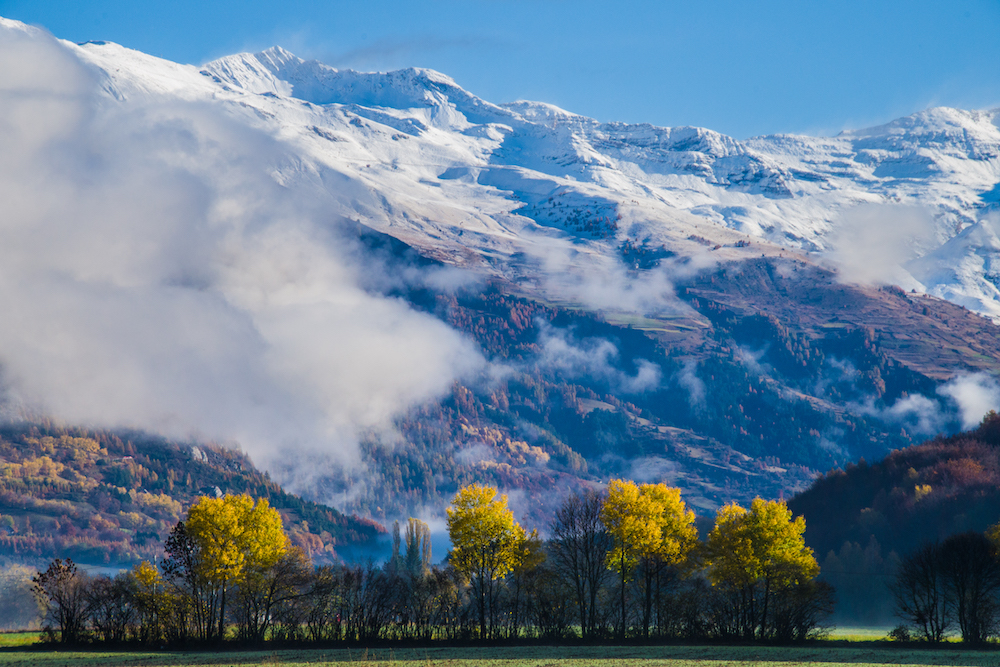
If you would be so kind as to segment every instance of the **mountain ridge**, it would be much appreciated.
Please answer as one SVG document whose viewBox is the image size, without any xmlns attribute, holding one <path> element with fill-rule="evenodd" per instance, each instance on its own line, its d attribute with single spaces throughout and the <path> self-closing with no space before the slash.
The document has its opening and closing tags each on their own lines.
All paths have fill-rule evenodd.
<svg viewBox="0 0 1000 667">
<path fill-rule="evenodd" d="M 540 520 L 562 492 L 622 475 L 678 484 L 703 513 L 729 501 L 793 493 L 821 469 L 906 446 L 938 431 L 955 431 L 999 392 L 996 325 L 978 314 L 1000 318 L 1000 292 L 992 280 L 997 244 L 989 197 L 1000 181 L 1000 132 L 994 114 L 935 109 L 886 125 L 831 137 L 773 135 L 741 141 L 704 128 L 599 122 L 538 102 L 491 104 L 428 69 L 362 74 L 299 59 L 281 48 L 223 58 L 199 67 L 169 63 L 114 44 L 57 44 L 66 68 L 81 70 L 78 164 L 88 166 L 71 185 L 90 197 L 91 185 L 143 174 L 126 190 L 103 190 L 81 229 L 113 244 L 93 242 L 83 262 L 76 248 L 64 248 L 48 269 L 73 288 L 64 304 L 102 290 L 100 340 L 119 341 L 117 330 L 140 331 L 150 350 L 128 338 L 126 380 L 176 381 L 176 391 L 86 402 L 106 419 L 230 430 L 271 456 L 267 468 L 315 497 L 379 519 L 437 514 L 459 483 L 493 483 L 511 492 L 513 507 Z M 97 347 L 99 362 L 76 373 L 114 388 L 120 376 L 100 374 L 121 352 Z M 40 181 L 58 183 L 65 154 L 42 152 Z M 41 260 L 61 238 L 57 225 L 42 245 L 25 245 Z M 70 331 L 59 323 L 35 328 L 29 351 L 49 331 Z M 117 307 L 123 291 L 147 308 Z M 44 324 L 57 308 L 25 311 Z M 7 173 L 14 183 L 23 166 L 14 162 Z M 117 408 L 123 404 L 144 411 L 137 417 Z M 107 244 L 123 251 L 106 258 Z"/>
</svg>

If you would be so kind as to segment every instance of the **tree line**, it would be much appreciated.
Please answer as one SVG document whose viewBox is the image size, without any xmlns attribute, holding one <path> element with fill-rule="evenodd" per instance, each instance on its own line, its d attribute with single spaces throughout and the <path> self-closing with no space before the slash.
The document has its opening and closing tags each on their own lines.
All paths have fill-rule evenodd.
<svg viewBox="0 0 1000 667">
<path fill-rule="evenodd" d="M 897 615 L 905 622 L 893 630 L 892 637 L 901 640 L 916 638 L 933 643 L 940 643 L 957 627 L 964 643 L 981 644 L 1000 634 L 1000 527 L 998 523 L 984 533 L 972 531 L 954 535 L 942 541 L 928 542 L 902 560 L 891 587 L 895 599 Z"/>
<path fill-rule="evenodd" d="M 588 491 L 568 496 L 551 521 L 548 540 L 518 525 L 505 497 L 492 487 L 473 484 L 459 490 L 446 513 L 452 549 L 442 563 L 432 565 L 429 528 L 417 519 L 394 525 L 392 555 L 385 564 L 312 566 L 301 550 L 291 545 L 275 509 L 246 495 L 199 499 L 172 531 L 157 566 L 146 562 L 114 576 L 88 576 L 68 560 L 57 559 L 34 578 L 34 591 L 46 608 L 46 630 L 54 642 L 138 643 L 157 646 L 223 642 L 367 642 L 393 640 L 507 641 L 525 638 L 603 640 L 687 638 L 793 641 L 807 638 L 833 609 L 833 588 L 816 579 L 819 569 L 811 550 L 803 543 L 804 519 L 792 517 L 784 503 L 757 499 L 747 509 L 732 503 L 719 510 L 713 530 L 702 541 L 677 488 L 613 479 L 603 493 Z"/>
</svg>

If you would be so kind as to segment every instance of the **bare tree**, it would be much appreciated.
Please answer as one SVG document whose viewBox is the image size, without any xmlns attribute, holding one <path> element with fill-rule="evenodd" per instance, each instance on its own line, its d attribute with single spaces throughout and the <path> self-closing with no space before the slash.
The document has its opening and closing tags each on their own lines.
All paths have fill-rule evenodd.
<svg viewBox="0 0 1000 667">
<path fill-rule="evenodd" d="M 52 635 L 57 629 L 61 643 L 72 643 L 81 640 L 86 624 L 87 600 L 87 576 L 78 570 L 72 559 L 63 560 L 56 558 L 49 566 L 45 572 L 39 572 L 33 579 L 33 592 L 46 609 L 45 619 L 47 623 L 47 629 Z"/>
<path fill-rule="evenodd" d="M 1000 562 L 997 558 L 994 546 L 984 534 L 973 532 L 968 532 L 950 537 L 941 544 L 939 557 L 948 595 L 952 602 L 962 635 L 963 642 L 975 644 L 984 643 L 996 630 L 998 618 L 998 607 L 997 598 L 1000 591 Z"/>
<path fill-rule="evenodd" d="M 603 497 L 594 491 L 587 491 L 582 494 L 575 494 L 568 497 L 556 513 L 552 526 L 552 536 L 549 544 L 552 569 L 573 591 L 582 635 L 585 639 L 593 637 L 601 624 L 602 614 L 599 603 L 599 597 L 611 575 L 604 561 L 612 543 L 601 520 Z"/>
<path fill-rule="evenodd" d="M 306 594 L 311 572 L 308 559 L 300 549 L 292 548 L 270 567 L 252 571 L 246 574 L 237 588 L 232 613 L 237 626 L 237 637 L 244 641 L 258 644 L 264 641 L 275 621 L 278 610 Z"/>
<path fill-rule="evenodd" d="M 926 545 L 903 560 L 891 588 L 896 600 L 897 613 L 902 619 L 918 628 L 923 636 L 928 641 L 936 643 L 940 642 L 953 623 L 952 605 L 948 593 L 942 570 L 940 543 L 935 542 Z"/>
<path fill-rule="evenodd" d="M 137 624 L 139 617 L 137 606 L 137 589 L 134 577 L 127 571 L 113 577 L 101 576 L 90 581 L 86 589 L 87 614 L 95 635 L 106 643 L 121 643 L 137 634 Z"/>
</svg>

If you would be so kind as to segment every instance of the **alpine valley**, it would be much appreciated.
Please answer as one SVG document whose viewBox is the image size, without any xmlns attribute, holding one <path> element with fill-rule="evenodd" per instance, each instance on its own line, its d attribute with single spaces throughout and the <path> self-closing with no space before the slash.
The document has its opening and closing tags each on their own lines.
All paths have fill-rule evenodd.
<svg viewBox="0 0 1000 667">
<path fill-rule="evenodd" d="M 154 162 L 168 176 L 141 181 L 157 215 L 81 215 L 81 220 L 126 218 L 131 240 L 81 221 L 96 236 L 73 247 L 123 244 L 122 256 L 160 257 L 146 245 L 170 245 L 183 260 L 155 275 L 147 260 L 126 279 L 105 266 L 61 260 L 62 281 L 186 300 L 206 300 L 206 318 L 241 314 L 266 344 L 256 353 L 287 394 L 317 404 L 322 428 L 285 431 L 274 423 L 309 424 L 312 412 L 273 408 L 288 419 L 239 420 L 255 438 L 183 403 L 122 415 L 103 406 L 121 401 L 41 400 L 46 369 L 13 332 L 0 334 L 10 419 L 29 422 L 50 416 L 71 427 L 98 429 L 105 449 L 119 426 L 161 433 L 170 447 L 203 452 L 205 439 L 237 444 L 289 491 L 380 523 L 413 515 L 437 522 L 457 488 L 474 481 L 500 486 L 519 518 L 542 529 L 566 492 L 620 477 L 670 483 L 703 516 L 729 501 L 789 497 L 806 488 L 819 473 L 977 425 L 1000 403 L 1000 143 L 1000 110 L 930 109 L 875 127 L 824 137 L 777 135 L 738 140 L 703 128 L 602 123 L 537 101 L 494 104 L 467 92 L 445 74 L 421 69 L 366 74 L 303 60 L 280 48 L 228 56 L 199 67 L 172 63 L 108 42 L 66 43 L 17 22 L 0 19 L 0 43 L 38 64 L 21 82 L 4 81 L 3 99 L 54 86 L 83 100 L 76 115 L 38 119 L 78 133 L 41 138 L 55 174 L 75 169 L 96 183 L 79 189 L 99 193 L 108 153 L 78 146 L 90 132 L 125 137 L 117 149 L 142 167 L 115 172 L 124 182 Z M 368 369 L 346 378 L 340 390 L 311 384 L 310 367 L 325 364 L 324 340 Z M 159 193 L 161 186 L 199 192 L 207 212 L 191 236 L 164 232 L 158 221 L 194 215 Z M 386 350 L 371 361 L 339 334 L 383 307 L 392 311 L 393 336 L 375 326 L 364 338 Z M 242 254 L 253 242 L 304 237 L 280 272 L 252 273 L 278 253 Z M 358 293 L 348 300 L 319 259 L 338 256 Z M 235 327 L 213 347 L 220 360 L 244 353 Z M 21 312 L 12 277 L 4 273 L 2 312 Z M 442 359 L 412 350 L 423 339 L 450 344 Z M 279 401 L 262 388 L 248 400 L 263 414 Z M 435 382 L 390 389 L 410 376 L 412 363 Z M 313 317 L 317 304 L 349 313 L 341 320 Z M 14 329 L 32 318 L 7 316 L 0 327 Z M 211 400 L 229 410 L 224 381 Z M 321 350 L 303 360 L 274 350 Z M 304 329 L 316 333 L 306 349 L 296 342 Z M 247 371 L 246 385 L 275 387 Z M 272 191 L 288 204 L 268 209 Z"/>
</svg>

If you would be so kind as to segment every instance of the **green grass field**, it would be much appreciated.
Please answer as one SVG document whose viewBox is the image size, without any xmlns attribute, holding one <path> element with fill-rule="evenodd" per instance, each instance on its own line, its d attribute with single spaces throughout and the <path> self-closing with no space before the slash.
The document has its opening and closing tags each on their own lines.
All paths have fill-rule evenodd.
<svg viewBox="0 0 1000 667">
<path fill-rule="evenodd" d="M 194 666 L 279 665 L 288 667 L 355 664 L 361 667 L 389 666 L 412 667 L 625 667 L 633 665 L 644 667 L 793 667 L 800 665 L 846 665 L 861 667 L 884 665 L 908 665 L 990 667 L 1000 666 L 1000 651 L 895 649 L 891 646 L 852 647 L 842 646 L 774 647 L 673 646 L 669 647 L 543 647 L 303 650 L 251 652 L 80 652 L 0 650 L 0 665 L 19 665 L 37 667 L 115 666 L 174 667 Z"/>
<path fill-rule="evenodd" d="M 874 641 L 885 640 L 893 627 L 863 627 L 843 626 L 841 627 L 835 627 L 826 634 L 826 638 L 834 640 L 849 641 Z"/>
</svg>

